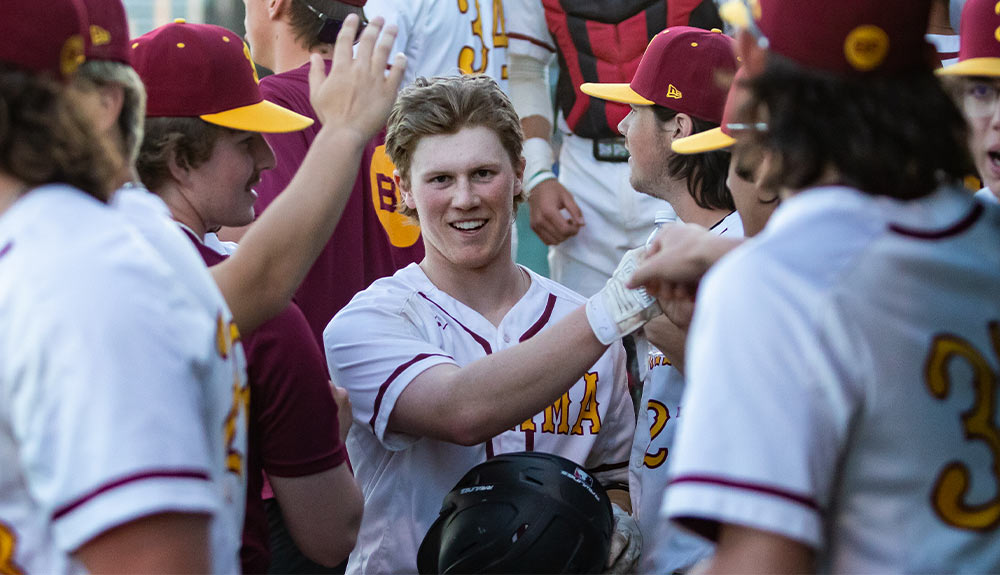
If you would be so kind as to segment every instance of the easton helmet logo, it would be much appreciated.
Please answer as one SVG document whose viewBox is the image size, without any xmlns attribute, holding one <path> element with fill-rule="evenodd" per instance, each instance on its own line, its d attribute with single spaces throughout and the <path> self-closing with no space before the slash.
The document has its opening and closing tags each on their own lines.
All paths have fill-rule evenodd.
<svg viewBox="0 0 1000 575">
<path fill-rule="evenodd" d="M 672 99 L 682 99 L 682 95 L 681 91 L 676 88 L 673 84 L 669 84 L 667 93 L 665 97 Z"/>
</svg>

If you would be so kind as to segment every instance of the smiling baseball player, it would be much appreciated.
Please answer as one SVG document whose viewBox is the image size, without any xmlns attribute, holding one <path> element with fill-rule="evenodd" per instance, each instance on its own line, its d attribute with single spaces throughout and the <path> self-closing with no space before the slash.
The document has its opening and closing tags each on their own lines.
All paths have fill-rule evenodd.
<svg viewBox="0 0 1000 575">
<path fill-rule="evenodd" d="M 427 255 L 424 260 L 376 282 L 360 294 L 332 320 L 325 333 L 326 353 L 334 382 L 350 390 L 355 420 L 346 444 L 367 504 L 358 544 L 349 561 L 348 572 L 414 572 L 418 545 L 438 513 L 440 500 L 468 469 L 497 454 L 518 451 L 545 451 L 565 456 L 592 471 L 610 489 L 616 504 L 616 544 L 609 559 L 617 570 L 630 569 L 639 548 L 626 492 L 627 455 L 635 423 L 625 380 L 623 348 L 617 342 L 621 335 L 637 328 L 657 310 L 638 293 L 622 290 L 620 282 L 635 264 L 634 253 L 601 293 L 588 300 L 515 264 L 510 255 L 510 225 L 521 191 L 521 132 L 516 111 L 494 81 L 483 76 L 420 80 L 403 91 L 390 118 L 387 140 L 404 200 L 403 211 L 419 219 Z"/>
</svg>

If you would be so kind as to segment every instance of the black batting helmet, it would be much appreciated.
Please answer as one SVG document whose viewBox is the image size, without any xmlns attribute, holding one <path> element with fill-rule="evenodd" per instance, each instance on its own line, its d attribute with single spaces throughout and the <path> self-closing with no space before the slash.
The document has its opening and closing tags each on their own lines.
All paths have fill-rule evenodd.
<svg viewBox="0 0 1000 575">
<path fill-rule="evenodd" d="M 525 452 L 498 456 L 471 469 L 445 497 L 439 516 L 427 533 L 418 551 L 417 563 L 420 574 L 493 573 L 600 573 L 607 559 L 613 527 L 611 503 L 603 487 L 588 473 L 572 461 L 552 454 Z"/>
</svg>

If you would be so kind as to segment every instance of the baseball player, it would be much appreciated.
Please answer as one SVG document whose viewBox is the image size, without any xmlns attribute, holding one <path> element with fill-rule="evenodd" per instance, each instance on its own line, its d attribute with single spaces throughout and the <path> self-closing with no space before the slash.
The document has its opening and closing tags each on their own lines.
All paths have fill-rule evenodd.
<svg viewBox="0 0 1000 575">
<path fill-rule="evenodd" d="M 995 202 L 1000 201 L 1000 139 L 997 135 L 997 129 L 1000 124 L 1000 79 L 1000 66 L 995 65 L 1000 54 L 1000 40 L 994 32 L 1000 24 L 1000 14 L 995 10 L 997 4 L 982 0 L 967 0 L 962 11 L 961 38 L 961 49 L 956 63 L 938 71 L 952 83 L 957 103 L 964 113 L 969 129 L 969 146 L 979 175 L 985 186 L 975 194 L 984 201 Z"/>
<path fill-rule="evenodd" d="M 149 89 L 146 132 L 139 155 L 138 172 L 151 191 L 161 197 L 209 266 L 223 265 L 228 258 L 209 247 L 206 236 L 221 224 L 240 225 L 250 222 L 255 197 L 250 188 L 263 170 L 273 165 L 273 156 L 259 132 L 302 128 L 310 120 L 262 100 L 245 48 L 224 28 L 179 22 L 162 27 L 133 41 L 133 62 Z M 251 478 L 243 558 L 245 571 L 266 571 L 270 562 L 266 514 L 261 500 L 262 468 L 266 470 L 288 523 L 302 549 L 319 562 L 335 566 L 352 548 L 363 505 L 338 438 L 337 410 L 329 391 L 319 348 L 312 347 L 310 331 L 302 313 L 293 304 L 246 336 L 251 394 Z M 358 26 L 356 16 L 344 22 L 342 37 L 331 67 L 340 85 L 336 96 L 318 100 L 323 63 L 315 62 L 311 82 L 318 113 L 338 120 L 326 134 L 320 133 L 315 153 L 324 153 L 326 162 L 358 156 L 365 141 L 382 124 L 403 69 L 397 64 L 387 79 L 383 67 L 369 65 L 376 58 L 387 58 L 393 35 L 389 33 L 376 49 L 375 41 L 383 22 L 374 20 L 357 48 L 362 69 L 352 72 L 351 41 Z M 227 73 L 231 82 L 222 88 L 209 82 L 198 82 L 181 94 L 182 77 L 208 77 Z M 318 165 L 307 160 L 300 175 L 322 181 L 314 172 Z M 262 231 L 283 210 L 278 207 L 260 222 Z M 337 186 L 341 199 L 352 183 L 348 177 Z M 251 233 L 234 258 L 257 241 Z M 334 155 L 329 145 L 355 144 Z M 286 193 L 294 200 L 304 191 L 293 186 Z M 345 162 L 342 168 L 352 177 L 356 169 Z M 175 64 L 167 70 L 157 64 L 167 59 Z M 352 101 L 368 110 L 352 109 Z M 245 114 L 247 106 L 257 108 Z"/>
<path fill-rule="evenodd" d="M 337 409 L 329 395 L 321 351 L 300 336 L 307 325 L 294 304 L 244 337 L 250 360 L 251 403 L 248 509 L 244 532 L 243 571 L 267 571 L 267 524 L 260 501 L 261 465 L 274 474 L 288 508 L 289 520 L 296 523 L 296 533 L 314 556 L 327 563 L 335 563 L 347 555 L 353 544 L 361 509 L 360 495 L 344 462 L 344 451 L 337 436 Z M 127 155 L 118 182 L 130 182 L 115 194 L 116 206 L 139 226 L 142 232 L 208 305 L 212 314 L 229 314 L 226 300 L 248 296 L 228 288 L 224 300 L 190 243 L 171 220 L 169 209 L 155 196 L 129 180 L 135 178 L 133 164 L 138 148 L 145 91 L 135 71 L 128 65 L 131 54 L 124 9 L 119 0 L 88 0 L 92 42 L 88 49 L 91 60 L 83 65 L 76 85 L 106 139 Z M 238 48 L 214 56 L 213 60 L 222 69 L 242 70 L 248 80 L 242 87 L 253 86 L 253 73 L 243 50 Z M 233 268 L 199 241 L 197 246 L 216 264 L 211 271 L 229 267 L 235 275 L 253 273 L 253 260 L 244 259 Z M 323 190 L 306 192 L 316 197 L 303 196 L 303 187 L 291 187 L 288 194 L 300 202 L 330 203 L 338 197 Z M 247 193 L 242 185 L 236 189 L 213 181 L 213 173 L 204 169 L 203 178 L 218 196 L 229 190 L 241 197 Z M 276 208 L 273 216 L 263 219 L 261 227 L 280 237 L 280 208 Z M 197 73 L 204 58 L 196 54 L 196 61 L 176 68 L 186 75 Z M 270 243 L 261 246 L 262 236 L 248 238 L 247 246 L 266 253 Z M 164 48 L 146 36 L 139 41 L 155 55 Z M 163 109 L 163 91 L 152 92 L 150 108 Z M 137 64 L 145 73 L 157 57 L 146 57 Z M 278 121 L 308 123 L 305 119 L 288 113 Z M 264 301 L 288 290 L 277 289 L 278 294 L 250 296 Z M 171 70 L 154 69 L 160 81 L 172 84 L 161 76 Z M 336 185 L 342 190 L 351 189 L 349 181 Z M 198 37 L 180 43 L 195 47 Z M 337 503 L 323 502 L 324 495 L 336 499 Z M 312 486 L 311 492 L 301 489 L 302 482 Z M 298 390 L 293 395 L 286 391 L 291 384 Z M 106 102 L 119 102 L 119 107 L 102 105 Z M 256 124 L 263 129 L 274 129 L 273 125 Z M 194 27 L 192 34 L 206 30 L 202 27 Z M 394 94 L 389 90 L 385 109 Z M 212 153 L 212 157 L 224 154 L 225 149 Z M 337 513 L 325 511 L 335 505 Z"/>
<path fill-rule="evenodd" d="M 732 572 L 751 564 L 762 571 L 805 572 L 994 571 L 1000 568 L 997 522 L 995 384 L 1000 363 L 1000 212 L 966 195 L 959 183 L 970 167 L 962 117 L 934 77 L 924 36 L 930 1 L 842 2 L 834 6 L 779 0 L 761 0 L 756 10 L 730 8 L 743 27 L 737 39 L 749 76 L 756 129 L 754 139 L 771 161 L 761 167 L 762 181 L 789 191 L 763 231 L 721 261 L 703 281 L 690 337 L 684 413 L 673 450 L 665 510 L 671 518 L 719 543 L 707 572 Z"/>
<path fill-rule="evenodd" d="M 632 78 L 645 48 L 654 35 L 669 26 L 689 25 L 712 29 L 721 23 L 711 0 L 635 0 L 600 3 L 577 1 L 506 0 L 511 96 L 521 116 L 525 132 L 525 189 L 528 194 L 532 229 L 549 248 L 550 277 L 587 297 L 601 289 L 626 250 L 642 245 L 650 231 L 654 212 L 671 210 L 669 203 L 646 194 L 636 194 L 629 182 L 628 152 L 617 127 L 629 110 L 627 106 L 593 99 L 579 90 L 583 82 L 625 82 Z M 553 105 L 546 69 L 554 56 L 558 56 L 559 78 Z M 549 139 L 557 128 L 562 143 L 558 151 L 558 178 L 552 168 L 557 156 Z M 560 112 L 553 118 L 553 107 Z"/>
<path fill-rule="evenodd" d="M 459 478 L 474 465 L 500 453 L 538 450 L 565 456 L 592 471 L 609 489 L 616 504 L 617 544 L 609 559 L 619 571 L 630 568 L 640 545 L 633 521 L 627 514 L 627 452 L 635 426 L 625 378 L 623 348 L 616 342 L 658 311 L 637 292 L 623 290 L 620 283 L 636 263 L 632 253 L 603 291 L 587 301 L 560 285 L 516 265 L 510 255 L 510 222 L 520 198 L 521 132 L 516 112 L 493 79 L 466 76 L 420 80 L 403 91 L 390 117 L 387 142 L 404 203 L 400 209 L 420 220 L 426 259 L 378 281 L 357 296 L 332 320 L 323 337 L 333 380 L 350 391 L 355 420 L 346 443 L 367 503 L 357 547 L 349 559 L 348 572 L 414 572 L 417 547 L 439 511 L 439 502 Z"/>
<path fill-rule="evenodd" d="M 668 201 L 681 221 L 699 224 L 721 236 L 742 237 L 742 224 L 725 183 L 729 162 L 729 151 L 717 151 L 701 155 L 679 155 L 670 150 L 674 141 L 718 127 L 722 119 L 728 84 L 737 66 L 731 38 L 718 32 L 677 25 L 656 35 L 647 48 L 630 84 L 582 84 L 581 91 L 588 96 L 630 105 L 631 111 L 618 126 L 629 150 L 630 183 L 637 191 Z M 659 511 L 667 481 L 667 462 L 681 410 L 681 397 L 684 389 L 683 356 L 688 317 L 678 325 L 675 318 L 655 318 L 643 330 L 652 346 L 640 342 L 637 348 L 648 352 L 640 357 L 645 361 L 636 432 L 630 458 L 630 484 L 633 507 L 645 541 L 656 541 L 656 545 L 649 545 L 639 564 L 640 572 L 654 572 L 653 549 L 666 560 L 659 566 L 665 573 L 686 570 L 713 551 L 704 541 L 675 529 L 658 534 Z"/>
<path fill-rule="evenodd" d="M 673 152 L 681 154 L 695 154 L 724 149 L 731 150 L 729 174 L 726 180 L 741 220 L 745 237 L 753 237 L 762 230 L 779 202 L 778 194 L 757 184 L 760 165 L 766 160 L 757 148 L 747 143 L 739 144 L 736 137 L 746 133 L 750 126 L 749 122 L 742 122 L 742 109 L 749 98 L 745 68 L 741 68 L 735 75 L 719 127 L 676 140 L 670 145 Z M 743 238 L 717 235 L 698 225 L 676 224 L 662 228 L 649 243 L 642 262 L 627 284 L 631 287 L 643 286 L 660 300 L 660 306 L 668 317 L 672 315 L 670 305 L 693 299 L 699 282 L 708 269 L 726 254 L 740 245 Z"/>
<path fill-rule="evenodd" d="M 297 290 L 294 297 L 309 321 L 318 344 L 322 346 L 322 333 L 331 318 L 357 293 L 377 278 L 386 276 L 423 257 L 423 245 L 419 240 L 420 230 L 396 212 L 398 193 L 392 180 L 392 167 L 384 152 L 384 135 L 380 133 L 365 145 L 355 183 L 333 234 Z M 247 38 L 254 60 L 276 73 L 261 79 L 260 89 L 264 99 L 318 121 L 309 100 L 308 65 L 311 53 L 322 54 L 329 70 L 332 42 L 331 34 L 350 13 L 362 15 L 364 0 L 285 0 L 278 2 L 247 0 L 245 4 Z M 293 179 L 323 125 L 319 121 L 301 131 L 264 134 L 275 155 L 275 167 L 261 174 L 261 182 L 254 188 L 258 195 L 254 210 L 260 219 Z M 230 240 L 238 235 L 227 229 L 220 233 Z"/>
<path fill-rule="evenodd" d="M 0 5 L 0 100 L 6 123 L 0 142 L 0 398 L 0 573 L 154 572 L 238 572 L 237 553 L 243 514 L 240 468 L 246 455 L 237 392 L 242 386 L 231 355 L 239 351 L 228 328 L 206 312 L 174 271 L 119 214 L 107 208 L 116 159 L 108 156 L 64 87 L 84 57 L 86 23 L 83 5 L 71 0 L 47 2 L 12 0 Z"/>
</svg>

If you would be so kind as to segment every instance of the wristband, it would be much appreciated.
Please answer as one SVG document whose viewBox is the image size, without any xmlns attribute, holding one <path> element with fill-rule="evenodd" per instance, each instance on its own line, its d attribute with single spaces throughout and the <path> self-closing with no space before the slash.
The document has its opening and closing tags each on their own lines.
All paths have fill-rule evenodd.
<svg viewBox="0 0 1000 575">
<path fill-rule="evenodd" d="M 554 155 L 550 144 L 546 139 L 539 137 L 535 137 L 526 139 L 523 145 L 522 152 L 526 162 L 524 176 L 523 190 L 530 195 L 531 190 L 541 182 L 555 178 L 552 168 L 554 161 Z"/>
</svg>

